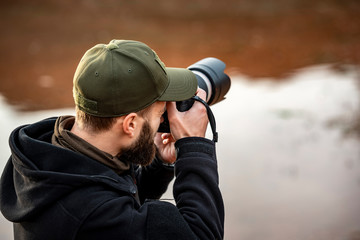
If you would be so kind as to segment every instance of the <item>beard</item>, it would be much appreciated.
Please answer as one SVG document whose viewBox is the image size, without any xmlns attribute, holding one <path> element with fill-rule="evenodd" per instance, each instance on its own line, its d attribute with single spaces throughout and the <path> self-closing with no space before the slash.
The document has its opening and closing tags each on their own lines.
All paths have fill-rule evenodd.
<svg viewBox="0 0 360 240">
<path fill-rule="evenodd" d="M 121 153 L 117 156 L 119 160 L 132 163 L 143 166 L 147 166 L 152 162 L 155 157 L 156 151 L 156 146 L 154 142 L 154 134 L 148 121 L 145 122 L 138 139 L 130 146 L 126 148 L 122 149 Z"/>
</svg>

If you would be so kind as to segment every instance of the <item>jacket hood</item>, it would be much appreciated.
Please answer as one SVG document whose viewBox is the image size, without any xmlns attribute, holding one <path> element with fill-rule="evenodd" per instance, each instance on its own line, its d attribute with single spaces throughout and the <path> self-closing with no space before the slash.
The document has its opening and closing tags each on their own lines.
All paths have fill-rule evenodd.
<svg viewBox="0 0 360 240">
<path fill-rule="evenodd" d="M 34 214 L 38 214 L 49 205 L 80 187 L 85 185 L 96 184 L 106 185 L 118 191 L 125 192 L 132 194 L 136 191 L 135 185 L 130 177 L 123 177 L 119 176 L 109 168 L 102 164 L 84 155 L 51 144 L 51 138 L 54 132 L 54 127 L 56 118 L 49 118 L 34 124 L 22 126 L 16 129 L 11 133 L 9 141 L 12 155 L 6 165 L 1 178 L 0 187 L 0 206 L 2 214 L 9 220 L 15 222 L 29 220 Z"/>
</svg>

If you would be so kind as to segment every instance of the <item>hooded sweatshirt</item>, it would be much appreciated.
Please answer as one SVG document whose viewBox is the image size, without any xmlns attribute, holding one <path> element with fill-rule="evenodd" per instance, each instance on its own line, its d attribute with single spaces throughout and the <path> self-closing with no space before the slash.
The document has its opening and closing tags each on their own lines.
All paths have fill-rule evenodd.
<svg viewBox="0 0 360 240">
<path fill-rule="evenodd" d="M 219 188 L 214 144 L 209 140 L 201 138 L 185 138 L 176 142 L 178 157 L 175 167 L 176 178 L 173 189 L 176 206 L 167 202 L 156 200 L 144 200 L 151 198 L 159 198 L 166 188 L 171 179 L 168 168 L 156 161 L 148 167 L 142 168 L 131 166 L 129 170 L 119 175 L 110 167 L 83 154 L 52 144 L 51 140 L 54 130 L 56 118 L 50 118 L 31 125 L 19 127 L 12 132 L 9 142 L 12 154 L 2 174 L 0 185 L 0 208 L 3 215 L 14 224 L 14 239 L 166 239 L 223 239 L 224 207 Z M 138 192 L 141 197 L 140 203 L 135 197 Z M 136 182 L 132 176 L 136 176 Z"/>
<path fill-rule="evenodd" d="M 54 133 L 52 136 L 52 144 L 54 145 L 63 147 L 71 150 L 75 152 L 81 153 L 89 157 L 106 165 L 112 169 L 118 174 L 120 174 L 130 169 L 130 164 L 122 161 L 116 157 L 97 148 L 71 132 L 71 128 L 72 128 L 75 122 L 75 116 L 62 116 L 57 119 L 55 124 Z"/>
</svg>

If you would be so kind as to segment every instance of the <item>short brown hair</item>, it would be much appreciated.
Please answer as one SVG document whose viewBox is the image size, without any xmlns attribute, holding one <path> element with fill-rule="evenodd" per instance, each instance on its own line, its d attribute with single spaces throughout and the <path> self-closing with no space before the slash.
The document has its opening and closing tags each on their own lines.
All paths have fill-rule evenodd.
<svg viewBox="0 0 360 240">
<path fill-rule="evenodd" d="M 116 117 L 99 117 L 93 116 L 81 110 L 76 107 L 76 120 L 81 123 L 84 127 L 90 129 L 95 132 L 106 131 L 104 130 L 109 130 L 115 122 L 116 121 Z"/>
<path fill-rule="evenodd" d="M 80 122 L 84 127 L 89 129 L 95 132 L 99 132 L 109 130 L 113 125 L 118 117 L 99 117 L 88 114 L 76 107 L 76 120 Z M 142 117 L 146 117 L 152 105 L 150 105 L 150 106 L 137 112 L 137 114 L 141 116 Z"/>
</svg>

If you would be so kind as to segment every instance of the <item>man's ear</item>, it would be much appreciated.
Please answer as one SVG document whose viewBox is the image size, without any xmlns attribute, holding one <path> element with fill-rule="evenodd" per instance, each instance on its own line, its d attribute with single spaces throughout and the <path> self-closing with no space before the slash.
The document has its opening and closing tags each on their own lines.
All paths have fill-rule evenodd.
<svg viewBox="0 0 360 240">
<path fill-rule="evenodd" d="M 135 132 L 137 128 L 139 125 L 139 116 L 135 113 L 131 113 L 125 116 L 124 115 L 123 126 L 123 132 L 130 137 L 134 137 L 135 136 Z"/>
</svg>

